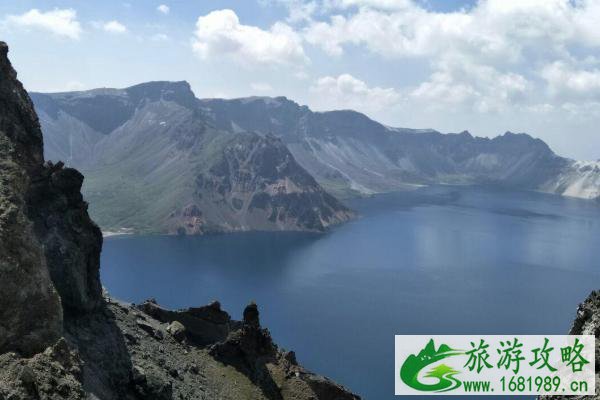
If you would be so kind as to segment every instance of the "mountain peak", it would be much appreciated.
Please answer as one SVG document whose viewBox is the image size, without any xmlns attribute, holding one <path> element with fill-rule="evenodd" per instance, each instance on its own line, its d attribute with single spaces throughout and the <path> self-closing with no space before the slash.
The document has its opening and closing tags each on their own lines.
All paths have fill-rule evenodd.
<svg viewBox="0 0 600 400">
<path fill-rule="evenodd" d="M 137 90 L 142 89 L 150 91 L 191 91 L 191 87 L 188 81 L 183 80 L 181 81 L 153 81 L 143 82 L 129 87 L 124 89 L 125 91 L 132 90 Z"/>
<path fill-rule="evenodd" d="M 187 81 L 151 81 L 129 87 L 125 89 L 126 92 L 134 103 L 138 103 L 144 100 L 155 101 L 162 100 L 173 101 L 187 108 L 194 108 L 196 103 L 196 99 L 190 85 Z"/>
<path fill-rule="evenodd" d="M 269 107 L 280 107 L 284 105 L 290 105 L 293 107 L 300 107 L 300 105 L 292 100 L 291 100 L 285 96 L 278 96 L 274 97 L 268 96 L 249 96 L 235 99 L 231 99 L 234 101 L 238 101 L 244 104 L 260 102 Z"/>
<path fill-rule="evenodd" d="M 524 132 L 517 132 L 507 131 L 501 136 L 512 137 L 524 137 L 533 138 L 532 136 Z"/>
</svg>

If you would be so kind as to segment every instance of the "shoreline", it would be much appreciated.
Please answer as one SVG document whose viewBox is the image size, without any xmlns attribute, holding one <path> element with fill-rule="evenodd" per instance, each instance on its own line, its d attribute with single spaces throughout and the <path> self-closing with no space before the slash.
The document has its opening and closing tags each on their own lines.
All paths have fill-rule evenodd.
<svg viewBox="0 0 600 400">
<path fill-rule="evenodd" d="M 113 237 L 118 236 L 131 235 L 135 233 L 133 229 L 131 228 L 121 228 L 115 231 L 101 231 L 103 239 L 104 238 Z"/>
</svg>

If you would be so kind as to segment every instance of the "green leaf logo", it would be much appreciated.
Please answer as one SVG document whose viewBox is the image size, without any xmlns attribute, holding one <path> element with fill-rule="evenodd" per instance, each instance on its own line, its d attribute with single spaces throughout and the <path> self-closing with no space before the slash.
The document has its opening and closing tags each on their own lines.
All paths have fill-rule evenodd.
<svg viewBox="0 0 600 400">
<path fill-rule="evenodd" d="M 435 392 L 444 392 L 456 389 L 461 385 L 461 381 L 453 377 L 460 372 L 444 364 L 440 364 L 432 368 L 426 372 L 425 377 L 433 378 L 437 378 L 438 382 L 430 384 L 426 384 L 419 381 L 418 376 L 421 371 L 428 366 L 446 358 L 464 354 L 464 351 L 456 350 L 442 343 L 436 351 L 434 341 L 430 340 L 423 350 L 416 355 L 412 354 L 407 357 L 400 370 L 400 377 L 403 382 L 412 388 L 420 391 Z"/>
</svg>

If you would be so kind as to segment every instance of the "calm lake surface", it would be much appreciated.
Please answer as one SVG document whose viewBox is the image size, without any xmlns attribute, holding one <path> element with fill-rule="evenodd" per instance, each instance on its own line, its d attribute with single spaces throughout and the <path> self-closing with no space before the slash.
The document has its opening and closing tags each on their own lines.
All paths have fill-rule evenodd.
<svg viewBox="0 0 600 400">
<path fill-rule="evenodd" d="M 276 342 L 282 347 L 296 351 L 299 362 L 314 371 L 332 378 L 368 399 L 394 399 L 394 334 L 562 334 L 568 331 L 578 304 L 594 289 L 600 288 L 600 203 L 527 192 L 512 192 L 486 189 L 436 186 L 405 193 L 397 193 L 352 201 L 349 205 L 361 213 L 360 218 L 322 235 L 295 233 L 250 233 L 200 237 L 118 237 L 106 239 L 102 257 L 102 281 L 114 297 L 137 303 L 154 296 L 163 306 L 174 308 L 203 305 L 216 298 L 234 318 L 240 319 L 243 308 L 252 299 L 259 304 L 263 325 L 269 328 Z"/>
</svg>

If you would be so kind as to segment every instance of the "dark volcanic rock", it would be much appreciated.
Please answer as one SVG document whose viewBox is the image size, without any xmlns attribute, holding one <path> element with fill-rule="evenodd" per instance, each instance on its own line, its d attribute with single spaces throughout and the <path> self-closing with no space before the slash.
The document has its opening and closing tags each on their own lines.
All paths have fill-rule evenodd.
<svg viewBox="0 0 600 400">
<path fill-rule="evenodd" d="M 2 131 L 6 133 L 6 139 L 3 143 L 3 159 L 5 163 L 11 160 L 19 166 L 27 183 L 20 185 L 24 190 L 25 207 L 20 207 L 34 224 L 35 236 L 45 253 L 45 263 L 55 286 L 61 298 L 65 311 L 88 311 L 98 306 L 101 300 L 101 288 L 99 278 L 99 258 L 102 241 L 101 232 L 88 216 L 87 205 L 83 200 L 80 191 L 84 177 L 76 170 L 62 167 L 62 163 L 54 164 L 47 162 L 44 166 L 42 136 L 38 121 L 28 96 L 18 81 L 6 57 L 6 46 L 4 45 L 2 67 Z M 2 170 L 14 177 L 15 173 L 10 174 L 11 164 Z M 14 250 L 20 246 L 11 246 Z"/>
<path fill-rule="evenodd" d="M 171 333 L 175 336 L 184 336 L 197 345 L 209 345 L 224 340 L 227 336 L 235 324 L 227 313 L 221 310 L 218 301 L 206 306 L 175 311 L 168 310 L 161 307 L 153 301 L 147 301 L 137 307 L 159 321 L 170 324 L 176 322 L 182 324 L 185 328 L 185 332 Z"/>
<path fill-rule="evenodd" d="M 350 393 L 340 386 L 323 377 L 318 376 L 307 371 L 298 365 L 294 353 L 280 350 L 274 343 L 268 330 L 260 326 L 259 312 L 256 303 L 251 303 L 244 310 L 242 324 L 231 331 L 226 340 L 212 345 L 209 349 L 209 354 L 225 364 L 232 366 L 247 376 L 266 393 L 269 398 L 281 399 L 290 398 L 303 398 L 308 395 L 318 399 L 331 399 L 340 400 L 359 399 L 359 397 Z M 281 381 L 280 373 L 286 378 Z"/>
<path fill-rule="evenodd" d="M 232 331 L 225 340 L 215 344 L 211 348 L 211 354 L 224 361 L 233 364 L 240 361 L 245 362 L 251 370 L 258 360 L 263 357 L 274 357 L 276 353 L 277 349 L 273 342 L 269 330 L 261 328 L 260 324 L 258 307 L 255 303 L 251 303 L 244 309 L 242 324 Z"/>
<path fill-rule="evenodd" d="M 36 233 L 44 248 L 49 271 L 62 300 L 65 311 L 72 312 L 90 311 L 99 306 L 102 300 L 99 273 L 102 238 L 100 230 L 90 219 L 87 212 L 87 203 L 84 202 L 80 190 L 84 178 L 76 169 L 64 168 L 47 163 L 33 184 L 29 205 L 29 214 L 35 222 Z"/>
<path fill-rule="evenodd" d="M 37 353 L 58 339 L 62 328 L 62 311 L 59 298 L 49 275 L 47 264 L 40 243 L 33 233 L 33 225 L 27 215 L 28 201 L 31 194 L 31 181 L 42 172 L 42 136 L 33 107 L 24 89 L 16 79 L 16 74 L 7 58 L 8 49 L 5 43 L 0 42 L 0 353 L 11 350 L 27 355 Z"/>
<path fill-rule="evenodd" d="M 600 290 L 592 292 L 585 301 L 578 306 L 575 319 L 569 333 L 571 335 L 594 335 L 596 340 L 595 354 L 596 388 L 595 390 L 596 394 L 592 396 L 541 396 L 540 400 L 560 400 L 567 399 L 596 400 L 600 399 L 600 311 Z"/>
<path fill-rule="evenodd" d="M 48 348 L 43 352 L 37 354 L 30 358 L 22 359 L 13 353 L 0 354 L 0 399 L 23 400 L 39 399 L 44 400 L 78 400 L 86 398 L 82 383 L 83 363 L 76 351 L 71 350 L 65 340 L 60 340 L 53 346 Z"/>
</svg>

